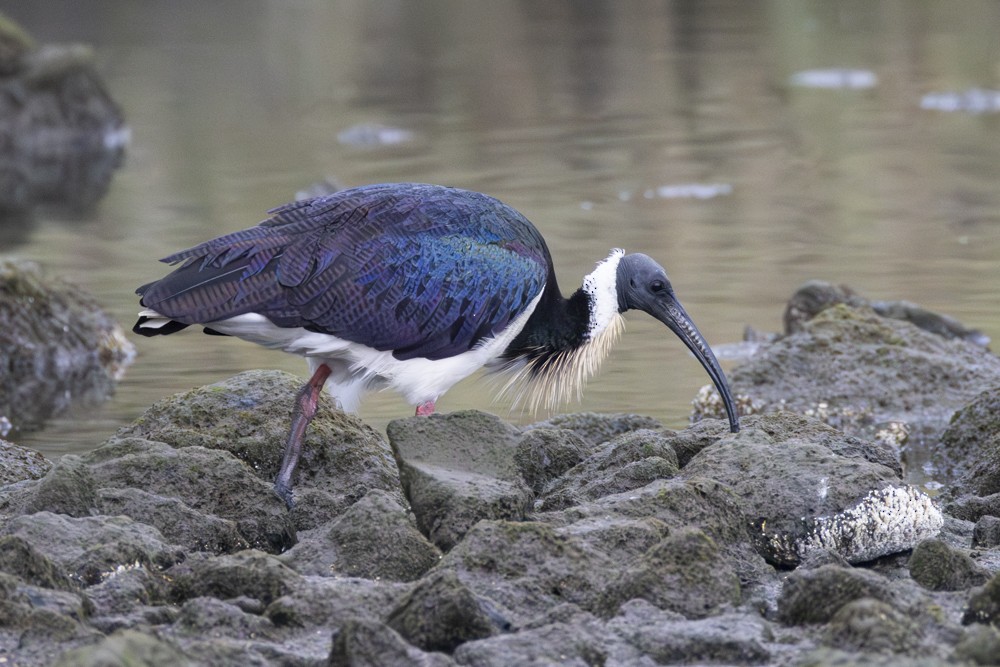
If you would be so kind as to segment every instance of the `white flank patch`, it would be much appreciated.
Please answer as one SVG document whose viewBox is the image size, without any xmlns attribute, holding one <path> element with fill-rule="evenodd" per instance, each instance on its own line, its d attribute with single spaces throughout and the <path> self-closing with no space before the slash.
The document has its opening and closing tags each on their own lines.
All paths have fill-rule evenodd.
<svg viewBox="0 0 1000 667">
<path fill-rule="evenodd" d="M 390 351 L 381 351 L 327 334 L 307 331 L 303 328 L 281 328 L 259 314 L 247 314 L 219 321 L 202 323 L 211 329 L 271 348 L 306 357 L 313 371 L 324 362 L 333 371 L 325 386 L 346 411 L 356 411 L 363 394 L 368 390 L 388 388 L 400 392 L 412 406 L 436 400 L 455 384 L 500 355 L 524 327 L 541 298 L 543 288 L 521 315 L 497 336 L 483 341 L 469 351 L 445 359 L 431 360 L 424 358 L 396 359 Z"/>
<path fill-rule="evenodd" d="M 619 315 L 617 280 L 617 269 L 620 261 L 625 251 L 616 247 L 606 259 L 599 262 L 594 270 L 583 279 L 583 289 L 591 297 L 591 313 L 588 337 L 592 340 L 600 335 Z"/>
</svg>

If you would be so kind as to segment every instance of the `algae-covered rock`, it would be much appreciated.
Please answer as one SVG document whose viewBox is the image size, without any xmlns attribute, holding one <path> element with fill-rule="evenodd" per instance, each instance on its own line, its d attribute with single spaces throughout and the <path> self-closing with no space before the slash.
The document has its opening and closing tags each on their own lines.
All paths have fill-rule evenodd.
<svg viewBox="0 0 1000 667">
<path fill-rule="evenodd" d="M 751 396 L 755 412 L 786 410 L 816 416 L 850 434 L 873 438 L 882 431 L 885 437 L 903 437 L 889 433 L 894 424 L 904 423 L 909 437 L 916 441 L 930 441 L 942 432 L 953 412 L 986 388 L 1000 384 L 1000 360 L 984 348 L 961 337 L 946 337 L 926 330 L 906 320 L 883 316 L 866 306 L 852 306 L 849 301 L 836 303 L 793 328 L 791 333 L 763 346 L 748 360 L 728 373 L 733 394 Z"/>
<path fill-rule="evenodd" d="M 178 449 L 192 447 L 225 450 L 246 464 L 249 472 L 270 487 L 279 469 L 289 428 L 293 401 L 303 381 L 295 376 L 277 371 L 248 371 L 219 382 L 163 399 L 149 408 L 131 425 L 119 431 L 119 438 L 135 436 L 166 443 Z M 294 484 L 299 507 L 291 514 L 298 529 L 309 529 L 323 523 L 323 518 L 339 514 L 374 488 L 399 494 L 398 474 L 390 450 L 383 437 L 356 417 L 338 410 L 329 396 L 324 394 L 320 398 L 318 411 L 307 430 Z"/>
<path fill-rule="evenodd" d="M 485 638 L 509 629 L 509 624 L 486 602 L 479 598 L 460 581 L 453 571 L 444 569 L 427 576 L 406 596 L 399 603 L 386 619 L 386 624 L 395 630 L 409 642 L 426 651 L 440 651 L 451 653 L 460 645 L 468 641 Z"/>
<path fill-rule="evenodd" d="M 990 575 L 968 555 L 949 546 L 944 541 L 937 539 L 928 539 L 917 544 L 909 560 L 909 571 L 912 578 L 926 588 L 933 590 L 964 590 L 985 583 Z"/>
<path fill-rule="evenodd" d="M 737 606 L 741 601 L 740 581 L 733 566 L 719 551 L 715 543 L 701 531 L 693 528 L 673 533 L 651 548 L 633 565 L 625 569 L 608 584 L 603 602 L 604 612 L 615 614 L 622 603 L 638 598 L 645 599 L 661 609 L 678 612 L 687 618 L 701 618 L 718 614 L 720 610 Z"/>
<path fill-rule="evenodd" d="M 116 321 L 82 288 L 65 280 L 48 275 L 34 262 L 0 259 L 0 370 L 0 417 L 14 429 L 29 430 L 39 429 L 46 420 L 71 408 L 97 405 L 108 398 L 134 357 L 134 348 Z"/>
<path fill-rule="evenodd" d="M 6 441 L 0 438 L 0 486 L 24 480 L 40 479 L 51 469 L 52 463 L 39 453 Z"/>
<path fill-rule="evenodd" d="M 92 645 L 73 649 L 62 654 L 54 664 L 54 667 L 105 667 L 111 665 L 123 665 L 152 667 L 156 665 L 170 665 L 178 667 L 192 667 L 198 663 L 190 658 L 173 642 L 134 630 L 125 630 L 115 633 Z"/>
<path fill-rule="evenodd" d="M 845 604 L 864 598 L 870 598 L 891 604 L 894 598 L 890 582 L 884 577 L 868 570 L 839 567 L 835 565 L 825 565 L 812 570 L 797 570 L 787 576 L 778 601 L 778 619 L 789 625 L 822 623 L 830 621 Z"/>
<path fill-rule="evenodd" d="M 353 576 L 378 580 L 407 581 L 418 579 L 439 561 L 442 553 L 418 531 L 412 518 L 393 495 L 374 488 L 367 495 L 329 523 L 306 533 L 300 533 L 300 542 L 281 556 L 281 560 L 302 574 Z"/>
</svg>

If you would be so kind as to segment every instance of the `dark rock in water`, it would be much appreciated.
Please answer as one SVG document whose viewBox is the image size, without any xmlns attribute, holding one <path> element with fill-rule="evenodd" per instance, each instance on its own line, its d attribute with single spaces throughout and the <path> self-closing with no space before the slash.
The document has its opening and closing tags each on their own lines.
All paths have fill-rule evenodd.
<svg viewBox="0 0 1000 667">
<path fill-rule="evenodd" d="M 403 667 L 447 667 L 456 664 L 447 656 L 440 653 L 426 653 L 410 645 L 396 632 L 384 624 L 371 620 L 356 619 L 348 621 L 334 632 L 332 646 L 327 663 L 328 667 L 381 667 L 388 665 Z"/>
<path fill-rule="evenodd" d="M 947 427 L 941 436 L 939 445 L 935 450 L 934 460 L 936 465 L 949 473 L 950 477 L 959 479 L 959 488 L 971 487 L 977 490 L 977 495 L 986 496 L 1000 491 L 1000 483 L 993 490 L 984 492 L 979 489 L 989 487 L 992 467 L 989 462 L 994 453 L 1000 450 L 1000 384 L 979 393 L 953 415 Z"/>
<path fill-rule="evenodd" d="M 280 466 L 294 397 L 301 386 L 301 379 L 290 374 L 274 371 L 249 371 L 217 383 L 158 401 L 131 425 L 119 431 L 118 437 L 137 436 L 166 443 L 176 448 L 199 447 L 228 451 L 249 466 L 248 472 L 270 489 Z M 399 494 L 398 473 L 385 439 L 356 417 L 336 409 L 331 398 L 325 394 L 320 397 L 319 409 L 307 432 L 295 482 L 297 507 L 292 514 L 296 527 L 301 530 L 317 527 L 317 516 L 333 516 L 343 511 L 373 488 Z"/>
<path fill-rule="evenodd" d="M 393 494 L 374 488 L 364 497 L 331 522 L 306 534 L 300 532 L 300 543 L 281 556 L 281 560 L 301 574 L 329 575 L 336 574 L 379 580 L 411 581 L 419 578 L 439 561 L 442 553 L 418 531 L 412 519 Z"/>
<path fill-rule="evenodd" d="M 855 292 L 848 286 L 814 280 L 806 283 L 795 292 L 787 304 L 783 319 L 785 335 L 804 330 L 804 324 L 826 309 L 839 304 L 844 304 L 856 309 L 870 308 L 883 317 L 907 321 L 924 330 L 946 338 L 961 339 L 986 348 L 991 339 L 978 330 L 969 328 L 953 318 L 928 311 L 917 305 L 906 301 L 870 301 Z"/>
<path fill-rule="evenodd" d="M 537 522 L 482 521 L 476 524 L 442 560 L 438 568 L 454 570 L 461 582 L 475 593 L 482 591 L 495 604 L 496 612 L 516 627 L 556 604 L 570 602 L 588 610 L 596 610 L 614 563 L 610 557 L 592 547 L 584 539 L 558 532 L 548 525 Z"/>
<path fill-rule="evenodd" d="M 700 619 L 686 619 L 662 610 L 641 599 L 635 599 L 622 606 L 620 615 L 610 620 L 607 627 L 620 635 L 637 654 L 631 661 L 623 661 L 618 664 L 640 664 L 638 656 L 647 656 L 658 664 L 721 664 L 744 665 L 767 664 L 773 656 L 767 645 L 772 634 L 767 622 L 755 614 L 727 613 Z"/>
<path fill-rule="evenodd" d="M 46 420 L 70 409 L 97 405 L 109 398 L 134 356 L 134 348 L 116 321 L 101 308 L 94 298 L 75 285 L 60 279 L 46 276 L 36 263 L 17 260 L 0 260 L 0 366 L 4 371 L 0 376 L 0 416 L 16 430 L 33 430 L 41 427 Z"/>
<path fill-rule="evenodd" d="M 985 583 L 990 574 L 973 561 L 968 554 L 955 550 L 939 539 L 929 539 L 921 542 L 915 547 L 909 561 L 909 571 L 912 578 L 921 585 L 931 590 L 963 590 Z"/>
<path fill-rule="evenodd" d="M 651 548 L 632 566 L 623 570 L 619 576 L 611 580 L 602 600 L 603 610 L 609 615 L 615 614 L 622 603 L 638 598 L 645 599 L 661 609 L 677 612 L 688 618 L 701 618 L 718 614 L 720 610 L 737 606 L 741 601 L 740 581 L 732 565 L 720 553 L 715 543 L 700 530 L 692 528 L 673 533 Z"/>
<path fill-rule="evenodd" d="M 450 653 L 460 645 L 468 641 L 485 638 L 509 629 L 509 624 L 486 603 L 474 594 L 449 570 L 440 570 L 426 577 L 406 596 L 399 603 L 386 619 L 386 624 L 395 630 L 409 642 L 426 651 L 439 651 Z"/>
<path fill-rule="evenodd" d="M 637 664 L 638 652 L 629 649 L 612 633 L 605 630 L 603 623 L 594 616 L 571 604 L 564 604 L 555 607 L 548 613 L 531 621 L 516 632 L 502 634 L 462 644 L 454 652 L 456 663 L 463 665 L 521 665 L 544 664 L 585 665 Z"/>
<path fill-rule="evenodd" d="M 0 438 L 0 486 L 24 480 L 40 479 L 51 469 L 52 463 L 39 453 L 6 441 Z"/>
<path fill-rule="evenodd" d="M 87 209 L 104 196 L 114 172 L 120 165 L 129 136 L 121 111 L 106 90 L 95 69 L 92 50 L 82 45 L 47 45 L 38 47 L 6 19 L 0 19 L 4 45 L 9 46 L 0 57 L 0 143 L 6 148 L 0 155 L 0 213 L 25 211 L 41 203 L 61 205 L 71 210 Z"/>
</svg>

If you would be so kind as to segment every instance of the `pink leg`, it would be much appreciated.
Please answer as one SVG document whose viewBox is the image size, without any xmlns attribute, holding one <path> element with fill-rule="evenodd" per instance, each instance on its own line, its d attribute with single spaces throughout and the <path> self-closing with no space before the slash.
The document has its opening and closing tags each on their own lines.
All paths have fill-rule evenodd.
<svg viewBox="0 0 1000 667">
<path fill-rule="evenodd" d="M 303 440 L 306 429 L 316 413 L 319 395 L 332 370 L 325 364 L 321 364 L 310 379 L 297 394 L 292 414 L 291 427 L 287 440 L 282 464 L 274 485 L 275 492 L 283 499 L 289 508 L 293 507 L 292 490 L 292 477 L 301 453 Z"/>
<path fill-rule="evenodd" d="M 418 416 L 427 416 L 433 414 L 435 410 L 435 401 L 431 400 L 421 404 L 422 405 L 417 406 L 415 414 Z"/>
</svg>

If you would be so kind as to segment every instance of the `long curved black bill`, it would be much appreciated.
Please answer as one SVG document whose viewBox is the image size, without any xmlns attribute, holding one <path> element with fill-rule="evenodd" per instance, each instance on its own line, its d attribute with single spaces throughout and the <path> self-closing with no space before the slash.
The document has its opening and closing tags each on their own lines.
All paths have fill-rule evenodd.
<svg viewBox="0 0 1000 667">
<path fill-rule="evenodd" d="M 724 403 L 730 425 L 731 432 L 739 432 L 739 417 L 725 376 L 711 348 L 677 299 L 671 295 L 658 302 L 655 308 L 651 308 L 647 312 L 663 323 L 675 333 L 693 353 L 710 376 Z"/>
</svg>

